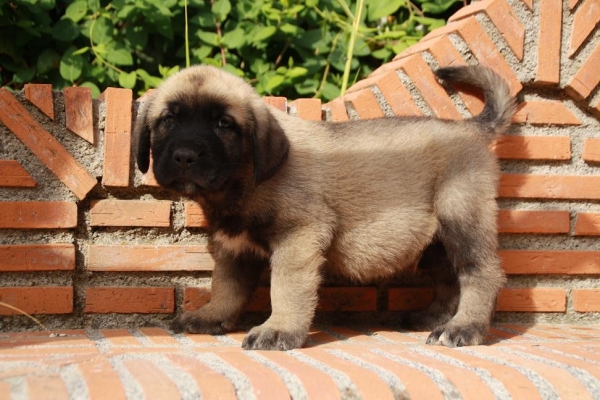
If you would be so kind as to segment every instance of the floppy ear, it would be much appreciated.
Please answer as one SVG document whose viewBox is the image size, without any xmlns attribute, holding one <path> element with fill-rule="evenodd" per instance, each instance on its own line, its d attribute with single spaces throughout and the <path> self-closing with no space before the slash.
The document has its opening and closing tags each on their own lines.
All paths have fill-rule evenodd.
<svg viewBox="0 0 600 400">
<path fill-rule="evenodd" d="M 150 136 L 151 132 L 147 122 L 147 111 L 150 107 L 149 101 L 145 104 L 138 109 L 138 113 L 135 124 L 134 131 L 134 136 L 136 143 L 136 158 L 138 167 L 142 173 L 146 173 L 149 169 L 150 157 Z"/>
<path fill-rule="evenodd" d="M 286 159 L 289 151 L 289 142 L 283 130 L 275 118 L 268 109 L 268 106 L 261 101 L 260 105 L 255 108 L 255 122 L 253 139 L 254 141 L 254 180 L 257 185 L 273 176 Z"/>
</svg>

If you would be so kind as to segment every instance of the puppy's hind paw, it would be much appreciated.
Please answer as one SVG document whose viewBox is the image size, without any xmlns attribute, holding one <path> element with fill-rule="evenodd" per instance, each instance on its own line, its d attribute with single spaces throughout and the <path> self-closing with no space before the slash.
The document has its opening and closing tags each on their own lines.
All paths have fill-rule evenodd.
<svg viewBox="0 0 600 400">
<path fill-rule="evenodd" d="M 187 313 L 181 314 L 174 319 L 171 324 L 171 330 L 177 333 L 187 332 L 190 333 L 206 334 L 219 335 L 225 333 L 225 328 L 222 322 L 207 318 L 198 312 L 189 312 Z"/>
<path fill-rule="evenodd" d="M 275 350 L 284 351 L 302 347 L 306 339 L 307 335 L 306 333 L 280 331 L 275 329 L 259 326 L 252 329 L 243 340 L 242 347 L 247 350 Z"/>
<path fill-rule="evenodd" d="M 431 333 L 427 339 L 426 343 L 429 345 L 441 345 L 453 348 L 457 347 L 481 345 L 485 340 L 487 332 L 487 328 L 480 325 L 474 324 L 459 326 L 454 326 L 450 324 L 437 327 Z"/>
</svg>

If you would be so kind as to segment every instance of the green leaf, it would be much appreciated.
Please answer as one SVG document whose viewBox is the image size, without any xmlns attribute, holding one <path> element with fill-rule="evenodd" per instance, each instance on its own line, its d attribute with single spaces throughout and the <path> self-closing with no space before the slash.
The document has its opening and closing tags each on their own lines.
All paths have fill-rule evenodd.
<svg viewBox="0 0 600 400">
<path fill-rule="evenodd" d="M 341 91 L 339 87 L 329 82 L 326 82 L 323 86 L 321 90 L 321 97 L 327 101 L 330 100 L 334 99 L 340 96 Z"/>
<path fill-rule="evenodd" d="M 58 53 L 53 49 L 46 49 L 38 56 L 37 63 L 37 69 L 39 74 L 43 75 L 54 69 L 59 65 L 60 61 L 60 57 Z"/>
<path fill-rule="evenodd" d="M 142 69 L 138 69 L 135 71 L 140 78 L 145 82 L 148 87 L 156 87 L 162 83 L 163 81 L 164 80 L 158 77 L 152 76 Z"/>
<path fill-rule="evenodd" d="M 308 73 L 308 69 L 301 67 L 293 67 L 286 72 L 286 77 L 293 78 L 291 79 L 296 78 L 304 76 Z"/>
<path fill-rule="evenodd" d="M 402 6 L 405 4 L 405 0 L 370 0 L 368 3 L 368 8 L 367 19 L 370 21 L 375 21 L 393 14 Z"/>
<path fill-rule="evenodd" d="M 40 8 L 46 11 L 52 10 L 56 5 L 55 0 L 40 0 L 39 3 Z"/>
<path fill-rule="evenodd" d="M 103 17 L 99 17 L 93 22 L 91 31 L 91 35 L 92 39 L 95 44 L 107 43 L 111 41 L 113 36 L 113 26 L 111 21 Z"/>
<path fill-rule="evenodd" d="M 91 49 L 87 46 L 82 48 L 81 48 L 72 53 L 72 55 L 80 55 L 85 53 Z"/>
<path fill-rule="evenodd" d="M 65 17 L 71 19 L 74 23 L 78 22 L 86 15 L 88 7 L 87 6 L 87 1 L 83 0 L 79 0 L 72 3 L 66 8 L 65 13 Z"/>
<path fill-rule="evenodd" d="M 276 33 L 277 29 L 275 26 L 261 26 L 263 27 L 258 27 L 254 29 L 250 36 L 252 37 L 252 42 L 256 44 L 261 43 L 259 42 L 265 41 Z"/>
<path fill-rule="evenodd" d="M 218 20 L 223 21 L 231 11 L 231 4 L 229 0 L 216 0 L 213 4 L 211 8 L 211 10 L 213 14 Z"/>
<path fill-rule="evenodd" d="M 21 84 L 29 82 L 33 79 L 36 73 L 36 69 L 34 68 L 29 68 L 25 69 L 22 69 L 16 72 L 13 76 L 13 82 L 19 84 Z"/>
<path fill-rule="evenodd" d="M 105 56 L 106 61 L 112 64 L 122 66 L 129 66 L 133 65 L 133 58 L 130 51 L 125 48 L 122 44 L 117 44 L 108 47 L 108 51 Z"/>
<path fill-rule="evenodd" d="M 84 63 L 84 59 L 79 55 L 75 55 L 71 54 L 77 49 L 72 45 L 64 54 L 61 59 L 59 68 L 60 74 L 64 79 L 73 83 L 80 77 L 83 69 Z"/>
<path fill-rule="evenodd" d="M 218 41 L 219 39 L 217 34 L 213 32 L 198 31 L 196 34 L 203 42 L 212 46 L 216 47 L 219 45 Z"/>
<path fill-rule="evenodd" d="M 435 0 L 432 2 L 424 2 L 420 5 L 423 12 L 431 14 L 441 14 L 450 8 L 453 4 L 458 2 L 462 2 L 462 0 Z"/>
<path fill-rule="evenodd" d="M 136 83 L 137 79 L 137 75 L 135 71 L 129 73 L 123 72 L 122 71 L 119 75 L 119 83 L 121 87 L 129 89 L 133 89 Z"/>
<path fill-rule="evenodd" d="M 148 35 L 147 30 L 140 26 L 136 26 L 128 25 L 125 29 L 125 37 L 129 42 L 131 47 L 137 50 L 141 50 L 145 49 L 148 41 Z"/>
<path fill-rule="evenodd" d="M 87 81 L 79 85 L 79 86 L 83 87 L 87 87 L 91 88 L 92 92 L 92 96 L 93 98 L 97 98 L 101 94 L 100 90 L 97 85 L 91 82 L 87 82 Z"/>
<path fill-rule="evenodd" d="M 268 79 L 268 80 L 265 86 L 265 90 L 269 93 L 272 93 L 273 90 L 278 87 L 282 85 L 285 81 L 286 80 L 284 76 L 280 75 L 275 75 Z"/>
<path fill-rule="evenodd" d="M 52 33 L 53 38 L 59 41 L 68 42 L 72 41 L 79 36 L 79 32 L 76 25 L 72 20 L 68 19 L 64 19 L 59 21 L 55 24 L 53 28 Z"/>
<path fill-rule="evenodd" d="M 246 34 L 244 30 L 240 28 L 237 28 L 233 30 L 225 33 L 222 38 L 222 42 L 224 46 L 230 49 L 236 49 L 244 45 L 246 38 Z"/>
</svg>

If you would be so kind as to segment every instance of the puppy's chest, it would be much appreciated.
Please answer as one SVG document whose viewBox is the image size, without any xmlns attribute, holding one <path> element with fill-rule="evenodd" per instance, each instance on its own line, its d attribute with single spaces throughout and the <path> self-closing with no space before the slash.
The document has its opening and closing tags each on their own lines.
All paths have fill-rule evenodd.
<svg viewBox="0 0 600 400">
<path fill-rule="evenodd" d="M 238 234 L 230 235 L 221 230 L 217 230 L 212 236 L 213 241 L 224 250 L 234 255 L 238 256 L 244 254 L 252 254 L 264 258 L 269 258 L 270 256 L 269 252 L 261 245 L 252 239 L 246 230 Z"/>
</svg>

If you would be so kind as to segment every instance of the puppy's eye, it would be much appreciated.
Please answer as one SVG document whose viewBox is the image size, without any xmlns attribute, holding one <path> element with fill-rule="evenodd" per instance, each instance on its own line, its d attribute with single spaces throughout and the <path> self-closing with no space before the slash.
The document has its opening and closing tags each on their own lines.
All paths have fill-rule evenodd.
<svg viewBox="0 0 600 400">
<path fill-rule="evenodd" d="M 233 127 L 233 122 L 231 118 L 229 117 L 223 117 L 219 119 L 218 123 L 218 127 L 224 129 L 228 129 Z"/>
<path fill-rule="evenodd" d="M 168 126 L 174 124 L 175 122 L 175 118 L 171 115 L 166 115 L 161 119 L 161 123 Z"/>
</svg>

